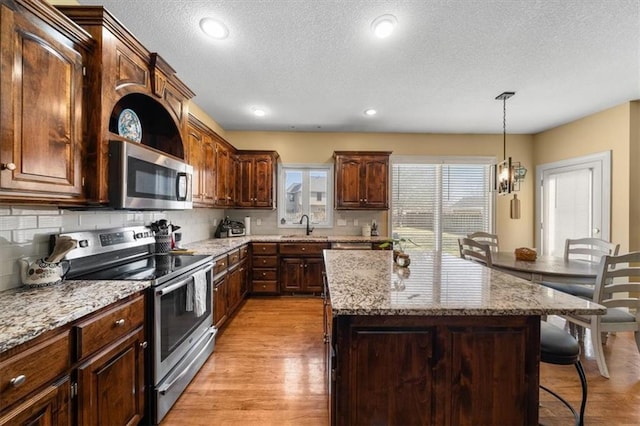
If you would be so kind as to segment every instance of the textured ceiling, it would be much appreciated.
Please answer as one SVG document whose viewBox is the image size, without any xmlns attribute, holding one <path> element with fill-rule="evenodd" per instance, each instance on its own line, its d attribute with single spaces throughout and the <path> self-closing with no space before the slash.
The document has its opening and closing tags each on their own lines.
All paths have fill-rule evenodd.
<svg viewBox="0 0 640 426">
<path fill-rule="evenodd" d="M 103 5 L 151 51 L 159 52 L 196 94 L 194 101 L 226 130 L 271 130 L 457 133 L 500 133 L 502 129 L 502 102 L 493 99 L 503 91 L 516 91 L 516 95 L 507 101 L 507 132 L 512 133 L 535 133 L 640 97 L 640 0 L 334 0 L 78 0 L 83 5 Z M 224 41 L 214 41 L 200 32 L 198 21 L 207 16 L 218 18 L 227 24 L 231 35 Z M 370 22 L 381 14 L 394 14 L 399 24 L 390 38 L 380 40 L 371 35 Z M 254 107 L 263 108 L 267 114 L 259 119 L 250 113 Z M 379 113 L 374 117 L 364 117 L 363 110 L 374 107 Z"/>
</svg>

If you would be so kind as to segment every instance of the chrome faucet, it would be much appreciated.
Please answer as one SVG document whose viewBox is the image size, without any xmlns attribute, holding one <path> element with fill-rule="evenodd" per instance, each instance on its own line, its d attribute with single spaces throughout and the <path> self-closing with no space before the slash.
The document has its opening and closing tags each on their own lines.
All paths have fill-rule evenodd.
<svg viewBox="0 0 640 426">
<path fill-rule="evenodd" d="M 306 234 L 307 236 L 310 235 L 314 228 L 312 227 L 311 229 L 309 226 L 309 222 L 310 220 L 308 215 L 304 214 L 301 217 L 300 222 L 298 223 L 302 224 L 305 217 L 306 217 L 307 221 L 306 222 Z"/>
</svg>

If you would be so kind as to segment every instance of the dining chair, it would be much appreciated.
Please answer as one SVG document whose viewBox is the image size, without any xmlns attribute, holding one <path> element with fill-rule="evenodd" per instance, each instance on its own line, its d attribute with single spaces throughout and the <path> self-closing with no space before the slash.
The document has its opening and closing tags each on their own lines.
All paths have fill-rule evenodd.
<svg viewBox="0 0 640 426">
<path fill-rule="evenodd" d="M 464 259 L 481 263 L 488 267 L 492 267 L 491 249 L 489 245 L 470 238 L 459 238 L 458 241 L 460 257 Z"/>
<path fill-rule="evenodd" d="M 640 353 L 640 251 L 614 256 L 605 255 L 602 259 L 595 285 L 592 301 L 607 307 L 607 313 L 603 315 L 582 316 L 578 315 L 562 315 L 566 320 L 581 327 L 590 328 L 593 347 L 600 374 L 609 379 L 609 374 L 604 355 L 603 346 L 606 342 L 606 333 L 626 331 L 633 331 L 637 347 Z"/>
<path fill-rule="evenodd" d="M 570 334 L 556 326 L 545 321 L 541 321 L 540 336 L 540 358 L 541 362 L 559 365 L 574 365 L 578 373 L 582 389 L 582 399 L 579 413 L 560 395 L 541 384 L 540 387 L 562 402 L 573 413 L 576 426 L 582 426 L 587 399 L 587 380 L 580 359 L 580 347 L 578 341 Z M 492 268 L 492 258 L 491 249 L 489 245 L 474 240 L 470 238 L 458 238 L 460 258 L 481 263 Z"/>
<path fill-rule="evenodd" d="M 619 251 L 620 245 L 596 238 L 581 238 L 577 239 L 566 239 L 565 244 L 564 257 L 564 261 L 577 260 L 598 264 L 603 256 L 608 255 L 617 255 Z M 558 282 L 549 282 L 545 281 L 540 284 L 550 288 L 579 297 L 587 299 L 592 299 L 594 291 L 594 284 L 581 284 Z"/>
<path fill-rule="evenodd" d="M 493 234 L 481 231 L 477 231 L 479 232 L 474 232 L 467 235 L 467 237 L 476 241 L 489 245 L 491 249 L 494 253 L 499 251 L 499 239 L 497 234 Z"/>
</svg>

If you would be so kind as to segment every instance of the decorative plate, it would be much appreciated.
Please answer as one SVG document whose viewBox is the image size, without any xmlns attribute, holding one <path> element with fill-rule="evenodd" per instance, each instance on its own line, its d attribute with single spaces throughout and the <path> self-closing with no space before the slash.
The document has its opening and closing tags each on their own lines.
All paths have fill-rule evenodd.
<svg viewBox="0 0 640 426">
<path fill-rule="evenodd" d="M 118 131 L 119 135 L 131 140 L 135 142 L 141 142 L 142 136 L 142 130 L 140 121 L 138 117 L 133 110 L 129 109 L 124 109 L 120 114 L 118 120 Z"/>
</svg>

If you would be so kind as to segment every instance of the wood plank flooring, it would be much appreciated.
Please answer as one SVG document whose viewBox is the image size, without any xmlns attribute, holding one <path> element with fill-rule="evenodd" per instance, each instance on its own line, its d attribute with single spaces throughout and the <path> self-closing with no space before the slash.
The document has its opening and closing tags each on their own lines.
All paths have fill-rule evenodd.
<svg viewBox="0 0 640 426">
<path fill-rule="evenodd" d="M 215 351 L 164 420 L 161 426 L 186 425 L 287 425 L 324 426 L 328 425 L 324 347 L 322 340 L 322 301 L 318 298 L 283 297 L 279 298 L 250 298 L 227 326 L 217 340 Z M 631 333 L 619 333 L 610 337 L 605 349 L 611 380 L 600 377 L 587 335 L 587 349 L 583 351 L 583 363 L 590 389 L 584 425 L 640 425 L 640 358 Z M 541 364 L 541 381 L 562 395 L 578 409 L 581 395 L 580 384 L 574 367 Z M 565 407 L 543 391 L 540 395 L 540 423 L 549 426 L 572 425 L 573 418 Z M 552 322 L 562 326 L 562 321 L 552 316 Z"/>
</svg>

